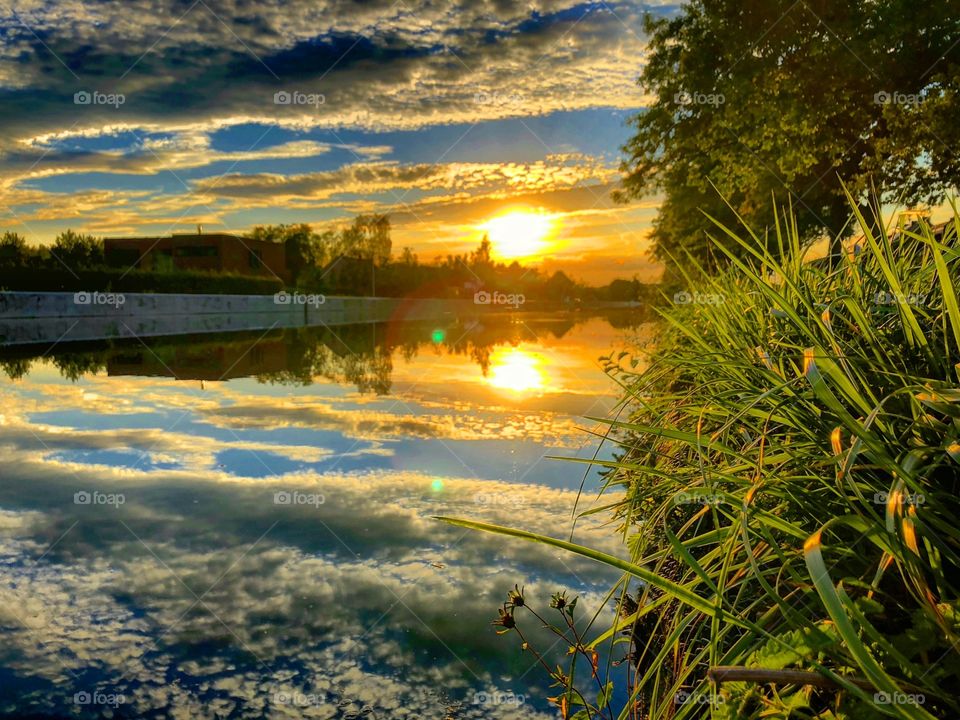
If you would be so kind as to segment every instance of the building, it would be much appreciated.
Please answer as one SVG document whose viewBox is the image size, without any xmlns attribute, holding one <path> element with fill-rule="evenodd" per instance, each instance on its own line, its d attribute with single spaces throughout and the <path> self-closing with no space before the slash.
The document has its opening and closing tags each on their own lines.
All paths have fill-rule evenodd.
<svg viewBox="0 0 960 720">
<path fill-rule="evenodd" d="M 185 270 L 214 271 L 288 279 L 284 246 L 278 243 L 241 237 L 224 233 L 197 233 L 158 237 L 114 238 L 103 239 L 106 264 L 117 267 L 133 267 L 152 271 Z"/>
</svg>

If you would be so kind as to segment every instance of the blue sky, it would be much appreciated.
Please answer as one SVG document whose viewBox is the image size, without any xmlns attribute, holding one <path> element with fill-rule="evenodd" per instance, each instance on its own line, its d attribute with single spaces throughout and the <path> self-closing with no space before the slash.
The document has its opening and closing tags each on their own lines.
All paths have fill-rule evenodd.
<svg viewBox="0 0 960 720">
<path fill-rule="evenodd" d="M 556 0 L 422 3 L 335 0 L 251 3 L 234 0 L 91 2 L 31 0 L 0 20 L 0 167 L 2 228 L 21 232 L 34 244 L 46 244 L 67 227 L 107 237 L 191 231 L 197 226 L 241 233 L 260 223 L 308 222 L 321 228 L 346 222 L 361 212 L 387 212 L 393 224 L 395 249 L 410 245 L 423 259 L 469 249 L 479 240 L 488 219 L 517 208 L 551 214 L 553 238 L 546 268 L 561 267 L 590 281 L 635 273 L 651 278 L 658 270 L 646 256 L 646 237 L 654 203 L 617 207 L 609 199 L 618 179 L 619 148 L 629 136 L 628 118 L 643 107 L 644 97 L 634 81 L 643 61 L 642 16 L 675 12 L 674 4 Z"/>
</svg>

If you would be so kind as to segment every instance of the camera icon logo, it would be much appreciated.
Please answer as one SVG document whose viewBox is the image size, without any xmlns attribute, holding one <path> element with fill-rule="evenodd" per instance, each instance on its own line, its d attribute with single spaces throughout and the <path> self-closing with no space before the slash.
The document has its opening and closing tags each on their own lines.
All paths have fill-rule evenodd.
<svg viewBox="0 0 960 720">
<path fill-rule="evenodd" d="M 79 91 L 73 95 L 74 103 L 78 105 L 88 105 L 92 103 L 92 94 L 87 91 Z"/>
<path fill-rule="evenodd" d="M 673 301 L 678 304 L 689 304 L 693 301 L 693 297 L 689 292 L 685 291 L 680 291 L 675 293 L 673 297 Z"/>
<path fill-rule="evenodd" d="M 492 297 L 490 293 L 486 291 L 481 290 L 474 294 L 474 300 L 475 304 L 487 305 L 491 303 Z"/>
<path fill-rule="evenodd" d="M 885 91 L 880 91 L 874 94 L 874 102 L 877 104 L 888 104 L 891 102 L 892 98 L 890 93 Z"/>
<path fill-rule="evenodd" d="M 285 491 L 279 491 L 274 493 L 274 504 L 279 505 L 290 505 L 292 502 L 292 493 Z"/>
<path fill-rule="evenodd" d="M 75 704 L 84 705 L 90 704 L 92 701 L 92 697 L 90 693 L 86 691 L 81 691 L 73 694 L 73 701 Z"/>
<path fill-rule="evenodd" d="M 279 91 L 274 94 L 274 103 L 278 105 L 287 105 L 291 104 L 292 97 L 290 93 L 286 91 Z"/>
<path fill-rule="evenodd" d="M 86 491 L 79 491 L 74 494 L 74 504 L 81 505 L 87 505 L 91 504 L 92 497 L 90 493 Z"/>
<path fill-rule="evenodd" d="M 87 305 L 91 304 L 91 294 L 85 291 L 81 291 L 74 294 L 74 304 L 81 305 Z"/>
<path fill-rule="evenodd" d="M 275 304 L 286 305 L 290 305 L 292 296 L 285 291 L 282 291 L 274 294 L 274 300 Z"/>
</svg>

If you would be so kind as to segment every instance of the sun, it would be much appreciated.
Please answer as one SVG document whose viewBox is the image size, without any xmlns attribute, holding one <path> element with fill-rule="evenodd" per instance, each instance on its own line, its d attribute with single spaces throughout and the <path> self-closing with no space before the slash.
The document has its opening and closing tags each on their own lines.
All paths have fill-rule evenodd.
<svg viewBox="0 0 960 720">
<path fill-rule="evenodd" d="M 549 237 L 553 229 L 553 217 L 541 211 L 515 210 L 488 220 L 481 228 L 489 238 L 494 254 L 503 259 L 527 258 L 541 254 L 549 248 Z"/>
</svg>

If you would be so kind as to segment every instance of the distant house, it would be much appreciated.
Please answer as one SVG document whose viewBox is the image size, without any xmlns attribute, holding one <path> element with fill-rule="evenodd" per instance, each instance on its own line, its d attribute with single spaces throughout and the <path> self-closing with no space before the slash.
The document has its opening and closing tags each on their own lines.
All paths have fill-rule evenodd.
<svg viewBox="0 0 960 720">
<path fill-rule="evenodd" d="M 285 252 L 283 244 L 240 237 L 224 233 L 198 233 L 160 237 L 104 238 L 104 251 L 107 264 L 119 267 L 135 267 L 140 269 L 157 271 L 172 270 L 203 270 L 272 277 L 276 276 L 284 280 L 288 279 Z"/>
</svg>

